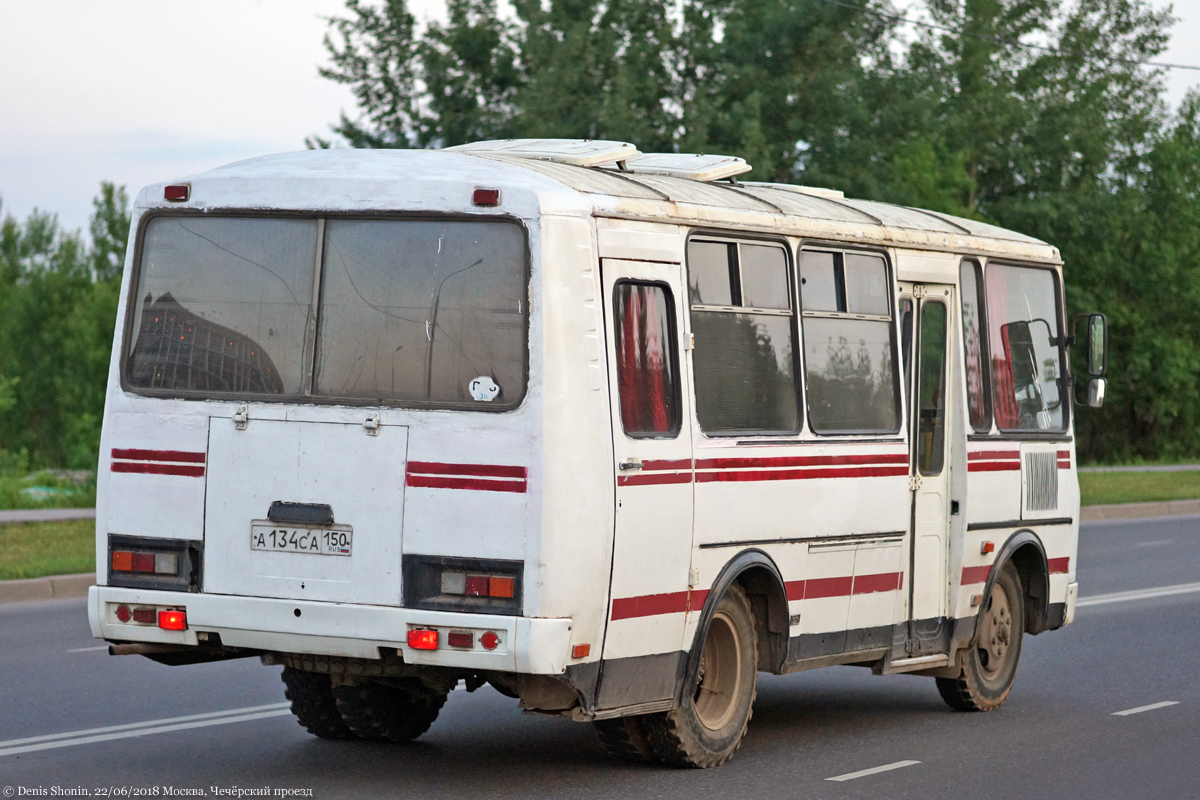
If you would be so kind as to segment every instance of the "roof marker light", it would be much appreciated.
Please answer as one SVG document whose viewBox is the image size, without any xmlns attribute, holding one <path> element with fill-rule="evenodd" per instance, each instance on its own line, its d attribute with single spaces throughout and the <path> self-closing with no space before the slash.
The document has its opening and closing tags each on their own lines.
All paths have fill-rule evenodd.
<svg viewBox="0 0 1200 800">
<path fill-rule="evenodd" d="M 190 184 L 180 184 L 178 185 L 167 185 L 164 190 L 164 199 L 171 202 L 186 202 L 190 196 Z"/>
<path fill-rule="evenodd" d="M 501 194 L 499 189 L 488 189 L 480 188 L 474 190 L 473 197 L 474 204 L 478 206 L 494 207 L 499 205 Z"/>
</svg>

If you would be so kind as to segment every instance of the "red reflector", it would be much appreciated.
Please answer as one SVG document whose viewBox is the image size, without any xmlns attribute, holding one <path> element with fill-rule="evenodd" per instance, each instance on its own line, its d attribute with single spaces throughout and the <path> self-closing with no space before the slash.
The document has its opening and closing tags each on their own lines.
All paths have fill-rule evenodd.
<svg viewBox="0 0 1200 800">
<path fill-rule="evenodd" d="M 128 551 L 114 551 L 112 555 L 112 567 L 113 571 L 133 571 L 133 553 Z"/>
<path fill-rule="evenodd" d="M 473 633 L 469 632 L 452 631 L 448 633 L 447 642 L 450 647 L 463 648 L 473 648 L 474 644 L 474 640 Z"/>
<path fill-rule="evenodd" d="M 412 649 L 431 650 L 436 650 L 438 647 L 438 631 L 425 629 L 411 629 L 408 633 L 408 644 Z"/>
<path fill-rule="evenodd" d="M 163 610 L 158 613 L 158 627 L 165 630 L 172 630 L 181 631 L 187 629 L 186 610 Z"/>
<path fill-rule="evenodd" d="M 136 572 L 151 573 L 155 573 L 155 554 L 151 553 L 146 553 L 136 552 L 132 554 L 132 570 Z"/>
<path fill-rule="evenodd" d="M 491 597 L 504 598 L 513 598 L 515 589 L 515 579 L 511 577 L 504 577 L 492 576 L 489 582 L 489 594 Z"/>
<path fill-rule="evenodd" d="M 994 552 L 995 548 L 995 543 L 990 541 L 986 541 L 982 543 L 981 550 L 981 554 L 988 554 Z"/>
<path fill-rule="evenodd" d="M 578 659 L 587 657 L 590 653 L 590 644 L 577 644 L 573 646 L 572 653 L 572 658 Z"/>
<path fill-rule="evenodd" d="M 493 632 L 489 631 L 480 636 L 480 642 L 485 649 L 492 650 L 496 648 L 500 642 L 499 637 Z"/>
<path fill-rule="evenodd" d="M 134 622 L 148 624 L 155 624 L 156 610 L 153 608 L 135 608 L 132 613 L 132 618 Z"/>
<path fill-rule="evenodd" d="M 473 195 L 473 201 L 476 206 L 496 206 L 500 204 L 500 190 L 496 189 L 475 189 Z"/>
<path fill-rule="evenodd" d="M 465 583 L 465 594 L 468 596 L 478 596 L 485 597 L 489 596 L 490 588 L 490 578 L 486 576 L 479 576 L 467 575 Z"/>
<path fill-rule="evenodd" d="M 190 195 L 190 186 L 186 184 L 181 185 L 169 185 L 164 188 L 164 199 L 168 201 L 177 202 L 184 202 L 188 200 Z"/>
<path fill-rule="evenodd" d="M 131 609 L 126 605 L 120 605 L 116 610 L 116 616 L 120 622 L 125 623 L 131 619 Z"/>
</svg>

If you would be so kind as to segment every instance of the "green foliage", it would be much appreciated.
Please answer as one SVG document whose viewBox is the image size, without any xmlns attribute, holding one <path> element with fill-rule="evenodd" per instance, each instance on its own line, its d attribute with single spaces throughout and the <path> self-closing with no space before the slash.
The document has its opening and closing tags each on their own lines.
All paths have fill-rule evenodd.
<svg viewBox="0 0 1200 800">
<path fill-rule="evenodd" d="M 0 525 L 0 580 L 35 578 L 50 575 L 78 574 L 95 570 L 95 520 L 73 520 L 62 522 L 56 522 Z"/>
<path fill-rule="evenodd" d="M 87 247 L 78 234 L 62 231 L 55 216 L 35 210 L 22 224 L 9 214 L 0 225 L 0 377 L 0 474 L 19 478 L 31 466 L 95 470 L 122 265 L 129 231 L 128 199 L 125 190 L 104 182 L 96 199 L 91 224 L 93 246 Z M 0 507 L 16 503 L 4 490 Z"/>
</svg>

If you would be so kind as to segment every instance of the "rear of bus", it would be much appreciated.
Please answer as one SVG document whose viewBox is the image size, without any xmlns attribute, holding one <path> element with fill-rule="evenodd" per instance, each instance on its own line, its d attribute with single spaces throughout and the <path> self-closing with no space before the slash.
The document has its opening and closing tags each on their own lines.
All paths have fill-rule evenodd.
<svg viewBox="0 0 1200 800">
<path fill-rule="evenodd" d="M 184 183 L 150 186 L 138 197 L 103 426 L 97 517 L 98 583 L 88 601 L 93 634 L 114 643 L 113 650 L 178 664 L 260 654 L 295 671 L 336 677 L 363 671 L 443 694 L 462 674 L 489 675 L 515 693 L 516 674 L 561 676 L 569 665 L 592 661 L 603 621 L 609 540 L 595 542 L 596 555 L 581 551 L 602 591 L 592 600 L 542 574 L 543 353 L 528 342 L 546 321 L 536 304 L 541 247 L 586 248 L 588 221 L 565 218 L 566 236 L 543 233 L 536 191 L 513 183 L 513 168 L 454 153 L 299 153 L 231 165 Z M 588 418 L 571 422 L 581 440 L 607 436 L 606 405 L 598 392 L 596 411 L 565 410 L 551 397 L 552 415 Z M 561 518 L 597 513 L 563 484 Z M 541 691 L 543 706 L 575 704 L 575 694 L 552 681 Z"/>
</svg>

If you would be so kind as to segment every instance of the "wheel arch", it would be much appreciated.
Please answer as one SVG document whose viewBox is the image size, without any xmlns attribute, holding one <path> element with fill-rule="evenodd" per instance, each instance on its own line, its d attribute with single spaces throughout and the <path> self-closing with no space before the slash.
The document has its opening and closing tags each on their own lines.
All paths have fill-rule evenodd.
<svg viewBox="0 0 1200 800">
<path fill-rule="evenodd" d="M 1044 546 L 1038 536 L 1031 529 L 1022 529 L 1011 535 L 1000 548 L 984 588 L 984 597 L 988 596 L 1003 567 L 1011 561 L 1017 570 L 1021 580 L 1025 610 L 1024 631 L 1035 635 L 1046 630 L 1049 605 L 1049 568 Z"/>
<path fill-rule="evenodd" d="M 718 603 L 732 584 L 738 583 L 749 597 L 758 635 L 758 670 L 780 674 L 788 651 L 789 620 L 786 590 L 782 576 L 777 566 L 767 553 L 755 547 L 740 552 L 726 563 L 708 591 L 677 687 L 677 701 L 682 703 L 684 688 L 698 667 L 701 646 Z"/>
</svg>

